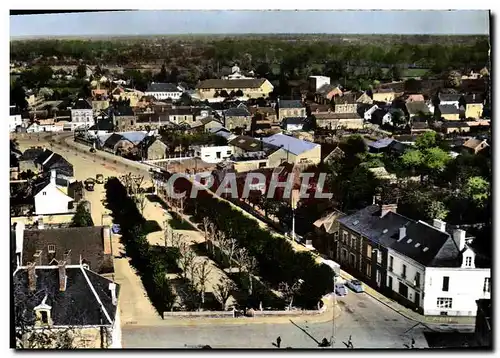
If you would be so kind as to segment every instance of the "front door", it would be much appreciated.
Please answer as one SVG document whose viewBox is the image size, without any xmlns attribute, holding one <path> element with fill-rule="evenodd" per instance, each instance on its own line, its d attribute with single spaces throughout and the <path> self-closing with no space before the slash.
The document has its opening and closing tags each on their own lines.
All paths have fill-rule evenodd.
<svg viewBox="0 0 500 358">
<path fill-rule="evenodd" d="M 420 307 L 420 293 L 416 292 L 415 295 L 415 303 L 417 307 Z"/>
<path fill-rule="evenodd" d="M 393 280 L 392 276 L 388 276 L 388 288 L 392 290 L 392 280 Z"/>
</svg>

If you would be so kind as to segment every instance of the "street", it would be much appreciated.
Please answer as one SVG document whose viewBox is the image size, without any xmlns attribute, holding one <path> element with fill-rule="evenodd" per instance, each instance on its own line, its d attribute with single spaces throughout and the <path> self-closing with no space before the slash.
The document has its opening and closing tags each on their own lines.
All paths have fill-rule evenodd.
<svg viewBox="0 0 500 358">
<path fill-rule="evenodd" d="M 120 302 L 123 346 L 127 348 L 182 348 L 203 345 L 209 345 L 214 348 L 273 348 L 272 344 L 278 336 L 282 339 L 281 348 L 317 348 L 320 341 L 325 337 L 329 342 L 335 325 L 335 339 L 334 348 L 344 348 L 351 335 L 354 348 L 402 348 L 414 338 L 416 348 L 428 347 L 423 334 L 424 326 L 406 318 L 365 293 L 357 294 L 349 290 L 348 295 L 337 300 L 342 312 L 335 322 L 299 324 L 290 323 L 272 324 L 215 325 L 187 326 L 164 325 L 150 303 L 140 281 L 126 259 L 119 258 L 119 243 L 114 239 L 113 248 L 115 256 L 115 279 L 122 287 Z M 76 179 L 84 180 L 101 172 L 106 177 L 123 175 L 127 169 L 119 162 L 106 164 L 101 158 L 95 161 L 89 156 L 82 157 L 83 153 L 67 147 L 54 146 L 53 150 L 60 153 L 74 166 Z M 92 216 L 96 225 L 100 225 L 102 215 L 105 211 L 101 201 L 104 197 L 103 185 L 96 185 L 95 192 L 86 192 L 86 199 L 90 201 L 92 206 Z M 456 328 L 444 325 L 434 325 L 431 329 L 448 330 Z M 147 216 L 151 217 L 151 210 L 163 210 L 148 203 Z M 23 151 L 29 143 L 25 140 L 18 140 Z M 165 214 L 158 212 L 157 221 Z M 40 145 L 47 144 L 42 141 L 31 144 Z"/>
</svg>

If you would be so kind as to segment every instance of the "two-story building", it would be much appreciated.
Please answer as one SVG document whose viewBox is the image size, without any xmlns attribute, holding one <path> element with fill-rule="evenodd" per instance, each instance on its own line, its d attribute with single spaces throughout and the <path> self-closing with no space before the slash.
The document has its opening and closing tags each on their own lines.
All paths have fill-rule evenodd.
<svg viewBox="0 0 500 358">
<path fill-rule="evenodd" d="M 278 99 L 278 104 L 277 102 L 278 110 L 278 120 L 281 121 L 285 118 L 290 117 L 301 117 L 305 118 L 307 116 L 306 112 L 306 108 L 303 103 L 299 100 L 282 100 Z"/>
<path fill-rule="evenodd" d="M 71 121 L 73 130 L 82 127 L 89 128 L 94 124 L 93 109 L 91 103 L 85 99 L 79 98 L 71 108 Z"/>
<path fill-rule="evenodd" d="M 17 127 L 22 126 L 23 124 L 21 113 L 19 110 L 17 110 L 15 106 L 10 106 L 9 126 L 9 132 L 15 132 Z"/>
<path fill-rule="evenodd" d="M 138 118 L 131 106 L 117 106 L 119 107 L 110 108 L 111 117 L 115 130 L 120 132 L 132 130 L 136 128 Z"/>
<path fill-rule="evenodd" d="M 237 107 L 231 108 L 223 111 L 224 126 L 230 130 L 238 128 L 242 129 L 246 131 L 250 131 L 252 123 L 252 116 L 246 106 L 241 104 Z"/>
<path fill-rule="evenodd" d="M 484 103 L 484 99 L 482 95 L 476 94 L 475 93 L 468 95 L 464 96 L 465 106 L 465 117 L 468 118 L 472 118 L 477 119 L 482 118 L 483 114 Z"/>
<path fill-rule="evenodd" d="M 152 96 L 158 100 L 163 100 L 170 99 L 175 101 L 180 99 L 183 92 L 181 88 L 177 84 L 171 83 L 158 83 L 152 82 L 148 87 L 145 92 L 145 96 Z"/>
<path fill-rule="evenodd" d="M 240 91 L 245 96 L 249 98 L 261 98 L 259 97 L 267 98 L 274 88 L 272 84 L 266 78 L 246 78 L 242 79 L 208 79 L 200 82 L 196 87 L 197 94 L 201 100 L 217 98 L 224 91 L 228 94 L 233 91 L 236 92 Z"/>
</svg>

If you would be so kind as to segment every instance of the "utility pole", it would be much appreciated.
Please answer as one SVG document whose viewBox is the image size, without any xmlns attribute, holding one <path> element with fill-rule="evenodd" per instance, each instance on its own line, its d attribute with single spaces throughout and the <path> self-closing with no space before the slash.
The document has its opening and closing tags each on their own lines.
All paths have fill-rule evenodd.
<svg viewBox="0 0 500 358">
<path fill-rule="evenodd" d="M 332 318 L 332 331 L 331 344 L 331 348 L 334 349 L 335 333 L 335 309 L 337 304 L 336 297 L 335 287 L 337 275 L 335 273 L 334 275 L 334 280 L 333 295 L 333 299 Z"/>
</svg>

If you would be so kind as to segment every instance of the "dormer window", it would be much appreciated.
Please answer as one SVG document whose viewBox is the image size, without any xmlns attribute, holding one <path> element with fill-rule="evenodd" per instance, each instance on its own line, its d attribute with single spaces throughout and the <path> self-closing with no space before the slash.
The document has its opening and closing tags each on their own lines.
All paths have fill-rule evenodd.
<svg viewBox="0 0 500 358">
<path fill-rule="evenodd" d="M 40 304 L 34 308 L 36 320 L 36 324 L 45 326 L 48 325 L 52 325 L 51 310 L 52 307 L 47 304 L 47 302 L 48 296 L 46 295 Z"/>
</svg>

